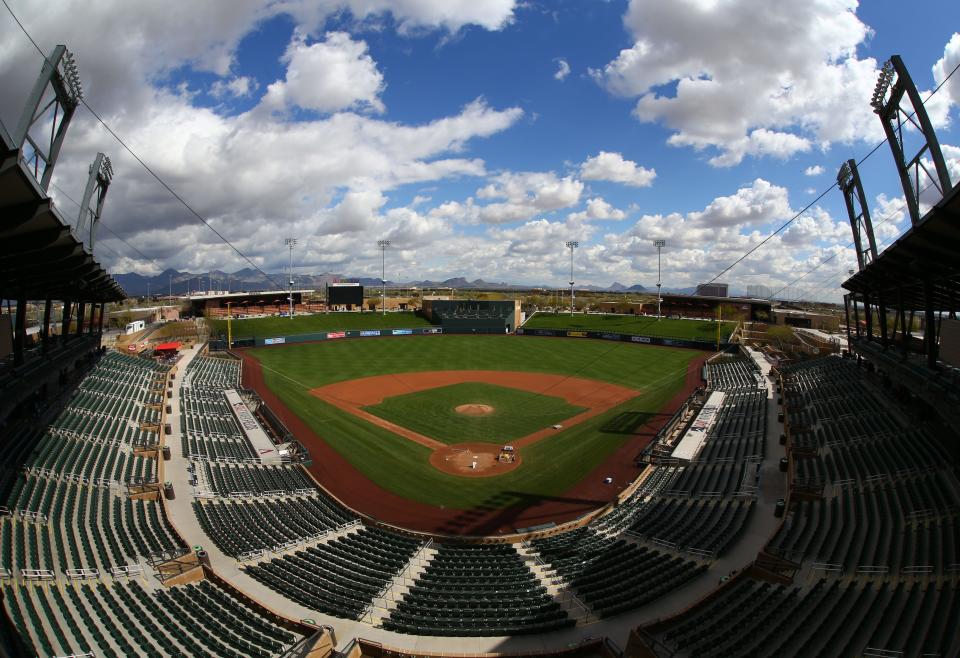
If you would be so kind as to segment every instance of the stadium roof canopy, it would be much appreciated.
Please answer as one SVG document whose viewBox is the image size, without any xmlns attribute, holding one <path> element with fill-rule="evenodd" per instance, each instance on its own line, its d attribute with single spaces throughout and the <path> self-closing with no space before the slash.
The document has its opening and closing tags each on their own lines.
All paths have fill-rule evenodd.
<svg viewBox="0 0 960 658">
<path fill-rule="evenodd" d="M 854 275 L 842 284 L 845 289 L 858 294 L 883 295 L 887 305 L 902 305 L 907 309 L 924 310 L 928 295 L 936 311 L 960 311 L 960 185 L 955 185 L 924 217 L 877 257 L 868 267 Z"/>
<path fill-rule="evenodd" d="M 120 301 L 126 296 L 122 288 L 85 249 L 83 242 L 72 233 L 70 226 L 41 188 L 33 174 L 22 160 L 5 128 L 0 124 L 0 234 L 0 298 L 59 299 L 92 302 Z"/>
</svg>

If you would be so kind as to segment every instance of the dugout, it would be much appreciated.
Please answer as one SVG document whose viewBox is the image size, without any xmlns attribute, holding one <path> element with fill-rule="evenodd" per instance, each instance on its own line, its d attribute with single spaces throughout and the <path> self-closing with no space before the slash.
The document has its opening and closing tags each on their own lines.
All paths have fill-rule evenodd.
<svg viewBox="0 0 960 658">
<path fill-rule="evenodd" d="M 439 325 L 447 332 L 453 333 L 462 332 L 513 333 L 522 321 L 519 300 L 454 300 L 424 299 L 422 313 L 433 323 Z"/>
</svg>

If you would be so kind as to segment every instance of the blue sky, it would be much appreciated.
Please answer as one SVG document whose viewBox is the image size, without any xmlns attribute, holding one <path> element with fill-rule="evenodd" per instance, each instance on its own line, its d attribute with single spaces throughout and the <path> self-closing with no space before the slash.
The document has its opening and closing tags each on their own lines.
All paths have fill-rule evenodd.
<svg viewBox="0 0 960 658">
<path fill-rule="evenodd" d="M 298 271 L 378 276 L 377 239 L 392 240 L 387 277 L 396 280 L 451 277 L 559 285 L 568 278 L 564 240 L 579 239 L 576 279 L 586 284 L 655 284 L 655 238 L 666 239 L 664 284 L 679 288 L 710 279 L 831 185 L 841 161 L 866 154 L 883 134 L 868 104 L 879 65 L 892 53 L 901 54 L 924 96 L 960 61 L 960 6 L 946 1 L 925 2 L 923 14 L 888 1 L 857 4 L 848 0 L 774 3 L 767 0 L 585 1 L 352 0 L 182 3 L 160 6 L 113 1 L 34 3 L 12 0 L 10 5 L 44 49 L 63 42 L 75 52 L 90 103 L 185 198 L 258 265 L 274 272 L 287 262 L 282 238 L 292 234 L 302 241 L 294 257 Z M 86 112 L 78 112 L 52 192 L 67 214 L 84 183 L 85 167 L 98 149 L 112 155 L 117 173 L 103 221 L 152 260 L 105 234 L 99 256 L 112 271 L 239 269 L 247 265 L 154 183 Z M 753 284 L 779 289 L 830 255 L 834 260 L 806 278 L 807 294 L 836 301 L 843 272 L 854 259 L 842 199 L 834 189 L 784 233 L 722 278 L 740 289 Z M 0 100 L 0 120 L 11 127 L 41 60 L 8 15 L 0 15 L 0 74 L 11 93 Z M 891 156 L 883 147 L 861 171 L 882 240 L 891 240 L 907 226 Z M 957 131 L 960 73 L 933 98 L 928 108 L 956 177 L 960 177 Z"/>
</svg>

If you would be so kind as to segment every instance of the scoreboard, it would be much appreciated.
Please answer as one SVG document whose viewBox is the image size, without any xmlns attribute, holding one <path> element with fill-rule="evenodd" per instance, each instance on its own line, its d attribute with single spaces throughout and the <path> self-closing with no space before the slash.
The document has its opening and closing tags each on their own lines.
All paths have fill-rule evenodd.
<svg viewBox="0 0 960 658">
<path fill-rule="evenodd" d="M 358 283 L 333 283 L 327 285 L 327 302 L 329 306 L 346 305 L 362 306 L 363 302 L 363 286 Z"/>
</svg>

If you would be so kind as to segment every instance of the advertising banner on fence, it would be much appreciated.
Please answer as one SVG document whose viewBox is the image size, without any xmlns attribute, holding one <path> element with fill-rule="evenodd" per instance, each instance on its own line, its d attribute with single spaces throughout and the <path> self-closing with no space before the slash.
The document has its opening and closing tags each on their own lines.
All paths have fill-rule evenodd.
<svg viewBox="0 0 960 658">
<path fill-rule="evenodd" d="M 567 331 L 566 334 L 569 337 L 588 337 L 588 332 L 582 331 Z"/>
<path fill-rule="evenodd" d="M 424 328 L 422 331 L 423 334 L 441 334 L 442 332 L 442 328 Z"/>
<path fill-rule="evenodd" d="M 327 332 L 327 339 L 338 339 L 347 337 L 345 331 L 341 331 L 337 332 Z"/>
<path fill-rule="evenodd" d="M 285 337 L 279 337 L 275 338 L 270 338 L 264 339 L 264 345 L 268 345 L 283 344 L 285 343 Z"/>
<path fill-rule="evenodd" d="M 410 329 L 395 329 L 391 331 L 392 335 L 412 335 L 413 331 Z"/>
<path fill-rule="evenodd" d="M 361 330 L 359 334 L 362 337 L 369 337 L 380 336 L 381 332 L 378 330 Z"/>
<path fill-rule="evenodd" d="M 648 337 L 644 336 L 631 336 L 631 342 L 644 343 L 649 344 L 652 340 Z"/>
</svg>

